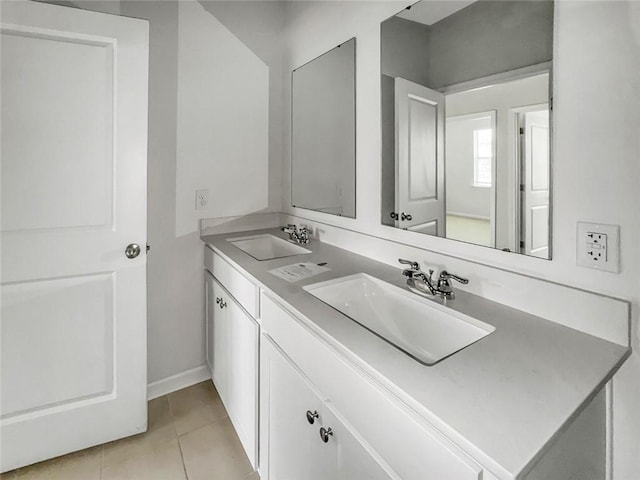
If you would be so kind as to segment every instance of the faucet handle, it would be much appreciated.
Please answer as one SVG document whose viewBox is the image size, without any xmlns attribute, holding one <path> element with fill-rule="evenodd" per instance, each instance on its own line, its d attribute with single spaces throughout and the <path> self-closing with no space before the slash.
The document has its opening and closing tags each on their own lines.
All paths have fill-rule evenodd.
<svg viewBox="0 0 640 480">
<path fill-rule="evenodd" d="M 444 269 L 440 274 L 440 279 L 445 280 L 453 279 L 454 280 L 462 284 L 468 284 L 469 280 L 465 278 L 459 276 L 448 272 Z"/>
<path fill-rule="evenodd" d="M 307 227 L 303 226 L 298 230 L 298 234 L 301 242 L 305 244 L 309 243 L 309 236 L 311 232 L 310 231 Z"/>
<path fill-rule="evenodd" d="M 418 263 L 417 262 L 403 259 L 398 259 L 399 263 L 410 266 L 411 270 L 418 271 L 420 270 L 420 267 Z"/>
</svg>

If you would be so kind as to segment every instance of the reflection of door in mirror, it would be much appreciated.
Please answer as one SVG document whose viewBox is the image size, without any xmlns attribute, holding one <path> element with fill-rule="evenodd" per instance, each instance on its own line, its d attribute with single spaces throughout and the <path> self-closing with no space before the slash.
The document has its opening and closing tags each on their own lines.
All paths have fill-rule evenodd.
<svg viewBox="0 0 640 480">
<path fill-rule="evenodd" d="M 531 107 L 525 111 L 518 113 L 518 134 L 520 138 L 520 176 L 521 180 L 520 239 L 519 245 L 521 253 L 542 258 L 549 258 L 549 115 L 548 104 Z"/>
<path fill-rule="evenodd" d="M 445 236 L 444 160 L 444 153 L 442 148 L 444 137 L 444 95 L 420 85 L 401 78 L 395 78 L 396 160 L 396 211 L 394 217 L 396 227 L 428 234 Z"/>
</svg>

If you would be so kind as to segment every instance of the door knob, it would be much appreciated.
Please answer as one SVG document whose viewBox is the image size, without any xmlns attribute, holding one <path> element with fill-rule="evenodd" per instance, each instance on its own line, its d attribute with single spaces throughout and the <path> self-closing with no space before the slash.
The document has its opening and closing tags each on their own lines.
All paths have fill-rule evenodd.
<svg viewBox="0 0 640 480">
<path fill-rule="evenodd" d="M 401 220 L 404 221 L 410 221 L 412 220 L 412 216 L 409 214 L 405 214 L 403 211 L 401 215 Z"/>
<path fill-rule="evenodd" d="M 314 424 L 316 418 L 320 417 L 319 416 L 318 412 L 314 410 L 313 412 L 309 410 L 307 410 L 306 413 L 306 417 L 309 424 Z"/>
<path fill-rule="evenodd" d="M 141 251 L 140 245 L 133 243 L 127 246 L 125 250 L 125 254 L 127 258 L 132 259 L 136 258 L 140 253 Z"/>
<path fill-rule="evenodd" d="M 390 217 L 395 220 L 398 220 L 399 216 L 397 212 L 390 212 Z"/>
<path fill-rule="evenodd" d="M 321 440 L 326 444 L 329 440 L 329 436 L 333 436 L 333 432 L 331 428 L 324 429 L 326 428 L 322 427 L 321 427 L 319 431 Z"/>
</svg>

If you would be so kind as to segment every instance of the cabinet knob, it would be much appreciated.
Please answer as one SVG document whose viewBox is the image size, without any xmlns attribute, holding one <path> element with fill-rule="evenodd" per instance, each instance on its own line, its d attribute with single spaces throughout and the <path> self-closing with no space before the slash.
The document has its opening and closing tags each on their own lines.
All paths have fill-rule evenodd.
<svg viewBox="0 0 640 480">
<path fill-rule="evenodd" d="M 412 216 L 409 214 L 405 214 L 405 212 L 402 212 L 401 215 L 401 220 L 404 221 L 410 221 L 412 220 Z"/>
<path fill-rule="evenodd" d="M 329 436 L 333 436 L 333 432 L 331 428 L 324 429 L 326 428 L 322 427 L 321 427 L 319 431 L 320 437 L 323 442 L 326 443 L 329 441 Z"/>
<path fill-rule="evenodd" d="M 222 297 L 216 297 L 216 302 L 220 307 L 221 309 L 227 306 L 227 303 L 223 301 Z"/>
<path fill-rule="evenodd" d="M 309 424 L 314 424 L 316 418 L 320 417 L 319 416 L 318 412 L 315 410 L 313 412 L 309 410 L 307 410 L 306 413 L 306 417 Z"/>
</svg>

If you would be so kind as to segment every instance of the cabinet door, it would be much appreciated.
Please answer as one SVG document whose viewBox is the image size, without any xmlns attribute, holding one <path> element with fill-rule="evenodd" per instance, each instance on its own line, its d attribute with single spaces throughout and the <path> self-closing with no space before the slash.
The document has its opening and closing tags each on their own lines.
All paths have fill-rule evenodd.
<svg viewBox="0 0 640 480">
<path fill-rule="evenodd" d="M 268 376 L 268 383 L 262 385 L 268 390 L 263 394 L 268 396 L 267 402 L 268 406 L 266 426 L 268 430 L 268 480 L 324 480 L 336 478 L 334 450 L 329 444 L 324 444 L 319 435 L 319 430 L 323 425 L 322 411 L 323 407 L 322 399 L 297 370 L 269 341 L 263 341 L 263 370 Z M 307 411 L 318 415 L 311 424 L 307 418 Z"/>
<path fill-rule="evenodd" d="M 212 337 L 212 379 L 221 398 L 226 406 L 228 395 L 228 372 L 229 368 L 228 355 L 228 309 L 224 308 L 226 301 L 225 299 L 226 293 L 216 280 L 212 280 L 212 302 L 210 310 L 212 329 L 211 327 Z"/>
<path fill-rule="evenodd" d="M 227 354 L 227 397 L 225 401 L 229 416 L 233 424 L 250 461 L 255 468 L 257 461 L 257 401 L 258 379 L 258 345 L 259 329 L 258 325 L 236 302 L 230 295 L 225 292 L 224 298 L 228 331 Z"/>
<path fill-rule="evenodd" d="M 205 356 L 206 364 L 211 376 L 213 372 L 213 317 L 216 305 L 213 290 L 214 279 L 210 272 L 205 270 L 204 274 L 205 290 Z"/>
<path fill-rule="evenodd" d="M 324 429 L 331 429 L 331 435 L 327 437 L 327 446 L 334 451 L 332 455 L 337 463 L 336 467 L 337 473 L 332 479 L 339 480 L 399 480 L 400 478 L 357 433 L 348 424 L 333 407 L 329 401 L 324 406 L 323 415 Z"/>
</svg>

